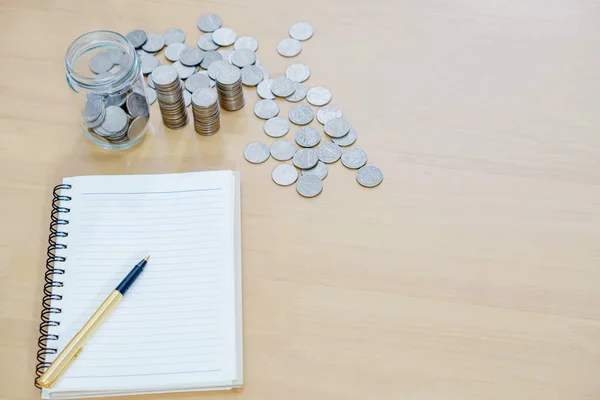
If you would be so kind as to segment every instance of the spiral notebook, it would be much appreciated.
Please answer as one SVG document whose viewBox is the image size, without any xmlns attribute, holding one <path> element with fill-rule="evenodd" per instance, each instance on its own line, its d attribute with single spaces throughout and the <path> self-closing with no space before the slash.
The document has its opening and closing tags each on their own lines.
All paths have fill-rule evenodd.
<svg viewBox="0 0 600 400">
<path fill-rule="evenodd" d="M 238 172 L 218 171 L 160 175 L 88 176 L 66 178 L 54 191 L 50 237 L 39 344 L 37 373 L 38 377 L 139 259 L 151 254 L 150 263 L 120 304 L 93 335 L 67 371 L 52 388 L 42 390 L 42 399 L 65 399 L 170 392 L 232 389 L 242 386 L 242 333 L 240 191 Z"/>
</svg>

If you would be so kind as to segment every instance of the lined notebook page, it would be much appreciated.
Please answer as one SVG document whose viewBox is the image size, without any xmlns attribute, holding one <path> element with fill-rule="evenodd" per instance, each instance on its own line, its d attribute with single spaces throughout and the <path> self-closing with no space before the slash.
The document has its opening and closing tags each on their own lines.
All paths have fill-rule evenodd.
<svg viewBox="0 0 600 400">
<path fill-rule="evenodd" d="M 149 254 L 151 258 L 143 273 L 127 293 L 124 299 L 92 337 L 71 367 L 50 392 L 90 390 L 134 391 L 173 390 L 205 386 L 230 386 L 238 373 L 236 339 L 236 288 L 234 264 L 235 249 L 234 174 L 229 171 L 210 172 L 166 175 L 102 176 L 68 178 L 63 181 L 73 186 L 69 192 L 71 213 L 61 216 L 71 222 L 66 228 L 68 249 L 60 253 L 66 257 L 63 294 L 63 300 L 57 303 L 63 312 L 58 316 L 61 326 L 54 330 L 60 337 L 57 346 L 60 350 L 81 327 L 100 304 L 139 260 Z"/>
</svg>

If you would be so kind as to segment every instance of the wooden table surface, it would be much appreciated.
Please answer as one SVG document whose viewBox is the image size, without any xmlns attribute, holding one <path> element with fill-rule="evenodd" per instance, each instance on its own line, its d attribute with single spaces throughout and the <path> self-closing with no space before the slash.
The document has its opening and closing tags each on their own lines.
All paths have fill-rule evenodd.
<svg viewBox="0 0 600 400">
<path fill-rule="evenodd" d="M 160 399 L 357 399 L 600 399 L 600 43 L 600 4 L 592 0 L 453 0 L 310 0 L 290 2 L 271 0 L 148 0 L 142 1 L 4 0 L 0 6 L 0 195 L 2 199 L 0 295 L 0 399 L 38 399 L 33 383 L 52 187 L 65 175 L 167 173 L 213 169 L 241 170 L 243 215 L 245 386 L 237 392 L 160 395 Z M 360 137 L 356 143 L 385 174 L 384 184 L 372 190 L 358 186 L 354 171 L 332 164 L 321 195 L 311 200 L 300 197 L 293 187 L 277 187 L 269 177 L 277 161 L 251 166 L 241 155 L 249 141 L 272 143 L 251 109 L 258 98 L 254 89 L 246 89 L 247 107 L 236 113 L 223 112 L 221 132 L 212 137 L 198 137 L 190 125 L 180 132 L 164 129 L 156 103 L 152 108 L 152 130 L 141 144 L 126 152 L 108 152 L 95 147 L 81 134 L 64 76 L 63 59 L 68 43 L 87 30 L 108 29 L 125 33 L 138 27 L 156 33 L 175 26 L 187 31 L 187 43 L 193 45 L 199 35 L 195 20 L 205 12 L 216 13 L 240 35 L 252 35 L 260 41 L 259 60 L 276 77 L 292 62 L 304 62 L 313 70 L 308 85 L 326 85 Z M 274 50 L 293 22 L 310 20 L 316 31 L 299 56 L 289 61 Z M 291 104 L 282 101 L 282 115 L 286 116 Z"/>
</svg>

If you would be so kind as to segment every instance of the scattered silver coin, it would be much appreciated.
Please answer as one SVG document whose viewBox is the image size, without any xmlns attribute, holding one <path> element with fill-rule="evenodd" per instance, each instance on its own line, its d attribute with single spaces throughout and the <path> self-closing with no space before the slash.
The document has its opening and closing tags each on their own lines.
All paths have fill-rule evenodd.
<svg viewBox="0 0 600 400">
<path fill-rule="evenodd" d="M 287 118 L 280 117 L 274 117 L 267 120 L 264 125 L 264 130 L 267 135 L 272 137 L 277 138 L 284 136 L 289 132 L 290 128 L 290 124 Z"/>
<path fill-rule="evenodd" d="M 268 146 L 261 142 L 254 142 L 249 144 L 246 148 L 244 152 L 244 156 L 246 160 L 252 163 L 257 164 L 265 162 L 269 158 L 270 154 L 270 150 Z"/>
<path fill-rule="evenodd" d="M 299 22 L 294 24 L 293 24 L 289 30 L 289 36 L 297 40 L 302 41 L 307 40 L 313 36 L 314 32 L 312 25 L 306 22 Z"/>
<path fill-rule="evenodd" d="M 318 154 L 319 160 L 325 163 L 333 163 L 339 160 L 342 154 L 341 148 L 336 144 L 332 142 L 327 142 L 320 145 L 316 150 L 317 154 Z"/>
<path fill-rule="evenodd" d="M 102 129 L 110 133 L 117 133 L 122 131 L 127 128 L 128 124 L 128 119 L 127 115 L 124 110 L 117 106 L 110 106 L 106 108 L 106 115 L 104 120 L 102 124 L 100 125 Z"/>
<path fill-rule="evenodd" d="M 303 127 L 296 133 L 295 138 L 296 143 L 301 147 L 308 148 L 316 146 L 321 140 L 321 136 L 318 130 L 312 127 Z"/>
<path fill-rule="evenodd" d="M 139 56 L 141 64 L 142 73 L 145 75 L 149 74 L 160 65 L 160 61 L 154 56 L 150 54 L 146 53 L 143 53 L 145 54 Z"/>
<path fill-rule="evenodd" d="M 342 117 L 338 118 L 333 118 L 328 121 L 324 126 L 324 130 L 327 135 L 333 138 L 340 138 L 344 136 L 349 133 L 351 127 L 349 123 Z"/>
<path fill-rule="evenodd" d="M 334 118 L 342 118 L 343 114 L 340 108 L 336 106 L 332 105 L 327 105 L 318 109 L 316 117 L 319 122 L 324 125 L 326 123 L 330 120 Z"/>
<path fill-rule="evenodd" d="M 294 166 L 287 164 L 283 164 L 276 166 L 272 173 L 272 178 L 275 183 L 281 186 L 288 186 L 292 184 L 297 181 L 298 177 L 298 172 Z"/>
<path fill-rule="evenodd" d="M 298 55 L 302 50 L 302 46 L 301 42 L 295 39 L 291 38 L 286 38 L 279 42 L 277 46 L 277 50 L 279 54 L 285 57 L 293 57 Z"/>
<path fill-rule="evenodd" d="M 184 65 L 190 67 L 199 65 L 202 61 L 204 57 L 204 52 L 198 48 L 194 48 L 185 46 L 179 54 L 179 61 Z"/>
<path fill-rule="evenodd" d="M 256 116 L 262 119 L 266 119 L 267 120 L 274 117 L 278 115 L 280 110 L 279 105 L 275 101 L 271 100 L 264 100 L 264 99 L 257 102 L 254 107 L 254 112 Z"/>
<path fill-rule="evenodd" d="M 216 51 L 208 51 L 204 53 L 204 55 L 203 59 L 200 65 L 202 68 L 208 70 L 208 69 L 213 62 L 217 61 L 222 60 L 222 55 Z"/>
<path fill-rule="evenodd" d="M 356 169 L 360 168 L 366 164 L 367 160 L 367 155 L 362 149 L 358 148 L 351 148 L 344 151 L 341 158 L 342 164 L 348 168 L 352 169 Z"/>
<path fill-rule="evenodd" d="M 275 159 L 279 161 L 286 161 L 292 159 L 296 151 L 296 147 L 294 142 L 289 140 L 280 139 L 274 142 L 271 146 L 271 156 Z"/>
<path fill-rule="evenodd" d="M 109 71 L 113 67 L 114 63 L 110 57 L 106 52 L 98 52 L 91 57 L 89 63 L 90 68 L 94 73 L 99 74 Z"/>
<path fill-rule="evenodd" d="M 315 150 L 308 148 L 302 148 L 295 153 L 293 157 L 293 162 L 295 166 L 301 169 L 308 169 L 312 168 L 317 164 L 319 160 L 317 152 Z"/>
<path fill-rule="evenodd" d="M 213 40 L 213 34 L 211 33 L 207 33 L 205 34 L 200 36 L 197 41 L 197 45 L 200 49 L 208 52 L 209 51 L 215 51 L 220 48 L 219 47 Z"/>
<path fill-rule="evenodd" d="M 216 85 L 216 81 L 211 78 L 210 77 L 207 70 L 204 70 L 197 72 L 197 74 L 202 75 L 204 75 L 209 78 L 210 82 L 210 86 L 213 87 Z"/>
<path fill-rule="evenodd" d="M 188 107 L 191 103 L 192 99 L 192 95 L 189 91 L 185 90 L 181 93 L 183 93 L 184 101 L 186 107 Z"/>
<path fill-rule="evenodd" d="M 216 80 L 216 78 L 217 72 L 225 68 L 229 68 L 231 66 L 227 61 L 223 60 L 217 60 L 213 62 L 212 62 L 208 68 L 207 71 L 208 75 L 211 79 Z"/>
<path fill-rule="evenodd" d="M 311 73 L 309 67 L 303 64 L 297 63 L 291 65 L 287 67 L 285 76 L 287 77 L 295 82 L 304 82 L 309 78 Z"/>
<path fill-rule="evenodd" d="M 223 47 L 232 45 L 236 41 L 237 37 L 236 33 L 231 29 L 222 27 L 212 32 L 212 38 L 214 42 L 218 45 Z"/>
<path fill-rule="evenodd" d="M 239 68 L 242 68 L 246 66 L 255 64 L 256 60 L 256 56 L 254 52 L 250 50 L 246 49 L 239 49 L 241 50 L 236 50 L 231 53 L 230 58 L 231 63 Z"/>
<path fill-rule="evenodd" d="M 304 197 L 308 197 L 309 198 L 314 197 L 321 193 L 323 186 L 323 182 L 318 176 L 314 175 L 303 175 L 297 180 L 296 185 L 297 192 Z"/>
<path fill-rule="evenodd" d="M 149 115 L 149 108 L 147 100 L 145 96 L 138 93 L 133 92 L 127 96 L 126 103 L 127 110 L 130 116 L 134 118 L 145 117 Z"/>
<path fill-rule="evenodd" d="M 273 80 L 266 78 L 264 80 L 257 85 L 257 93 L 261 98 L 265 99 L 269 99 L 271 100 L 276 98 L 276 96 L 272 93 L 271 89 L 273 81 Z"/>
<path fill-rule="evenodd" d="M 147 40 L 142 47 L 143 50 L 150 53 L 155 53 L 159 51 L 164 47 L 165 43 L 163 37 L 159 34 L 151 34 L 147 35 Z"/>
<path fill-rule="evenodd" d="M 216 30 L 222 26 L 222 22 L 219 16 L 214 14 L 205 14 L 200 17 L 197 21 L 197 26 L 201 31 L 206 32 L 212 32 Z"/>
<path fill-rule="evenodd" d="M 383 179 L 383 175 L 380 169 L 376 167 L 371 165 L 361 167 L 356 174 L 356 179 L 360 185 L 371 188 L 376 186 L 380 184 Z"/>
<path fill-rule="evenodd" d="M 168 46 L 174 43 L 184 43 L 185 41 L 185 32 L 180 29 L 174 28 L 166 30 L 163 34 L 164 45 Z"/>
<path fill-rule="evenodd" d="M 179 61 L 176 62 L 171 65 L 176 69 L 180 79 L 184 80 L 191 76 L 195 73 L 197 72 L 197 67 L 189 67 L 184 65 Z"/>
<path fill-rule="evenodd" d="M 155 89 L 149 87 L 145 87 L 145 93 L 148 104 L 151 105 L 157 100 L 157 94 Z"/>
<path fill-rule="evenodd" d="M 259 84 L 263 79 L 264 75 L 262 70 L 259 66 L 253 65 L 248 65 L 243 67 L 241 71 L 242 75 L 242 83 L 247 86 L 255 86 Z"/>
<path fill-rule="evenodd" d="M 275 96 L 280 97 L 286 97 L 290 96 L 294 93 L 295 89 L 295 83 L 287 77 L 279 77 L 274 79 L 271 86 L 271 91 Z"/>
<path fill-rule="evenodd" d="M 323 86 L 315 86 L 308 91 L 307 96 L 307 101 L 311 104 L 317 106 L 321 106 L 325 105 L 331 101 L 332 96 L 331 91 L 327 88 Z"/>
<path fill-rule="evenodd" d="M 357 134 L 354 128 L 351 127 L 349 132 L 345 135 L 339 138 L 331 138 L 332 141 L 338 145 L 344 147 L 352 145 L 357 139 Z"/>
<path fill-rule="evenodd" d="M 210 88 L 214 85 L 208 75 L 197 73 L 189 77 L 186 81 L 185 86 L 187 90 L 191 93 L 199 89 L 204 88 Z"/>
<path fill-rule="evenodd" d="M 140 49 L 147 39 L 147 35 L 145 31 L 143 30 L 138 29 L 130 32 L 126 35 L 126 37 L 131 44 L 132 44 L 135 49 Z"/>
<path fill-rule="evenodd" d="M 180 57 L 180 53 L 181 53 L 183 49 L 188 48 L 185 44 L 177 42 L 176 42 L 167 46 L 167 47 L 164 54 L 166 59 L 173 62 L 178 61 Z"/>
<path fill-rule="evenodd" d="M 230 57 L 230 56 L 233 52 L 233 50 L 223 49 L 219 49 L 218 51 L 221 55 L 223 60 L 224 60 L 231 64 Z"/>
<path fill-rule="evenodd" d="M 297 102 L 301 101 L 306 97 L 307 91 L 307 90 L 303 84 L 298 82 L 295 82 L 295 90 L 293 94 L 289 96 L 286 97 L 286 101 L 287 100 L 291 102 Z"/>
<path fill-rule="evenodd" d="M 318 177 L 322 180 L 328 175 L 328 168 L 326 164 L 321 161 L 319 161 L 316 166 L 310 169 L 302 170 L 302 175 L 314 175 Z"/>
<path fill-rule="evenodd" d="M 244 36 L 237 38 L 237 39 L 234 44 L 234 50 L 247 49 L 252 51 L 255 52 L 258 50 L 259 45 L 258 41 L 254 38 L 249 36 Z"/>
<path fill-rule="evenodd" d="M 311 122 L 314 118 L 314 113 L 311 107 L 305 104 L 297 104 L 292 107 L 289 112 L 288 115 L 290 121 L 297 125 L 306 125 Z"/>
</svg>

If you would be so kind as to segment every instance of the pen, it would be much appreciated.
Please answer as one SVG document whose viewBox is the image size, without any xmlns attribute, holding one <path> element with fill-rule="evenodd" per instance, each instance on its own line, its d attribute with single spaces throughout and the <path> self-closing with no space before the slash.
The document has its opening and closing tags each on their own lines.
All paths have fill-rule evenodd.
<svg viewBox="0 0 600 400">
<path fill-rule="evenodd" d="M 109 296 L 105 300 L 90 318 L 65 347 L 38 380 L 38 384 L 45 388 L 50 388 L 62 374 L 66 371 L 69 366 L 80 353 L 84 345 L 92 334 L 102 323 L 111 312 L 120 302 L 127 291 L 142 272 L 148 261 L 151 256 L 147 256 L 136 265 Z"/>
</svg>

